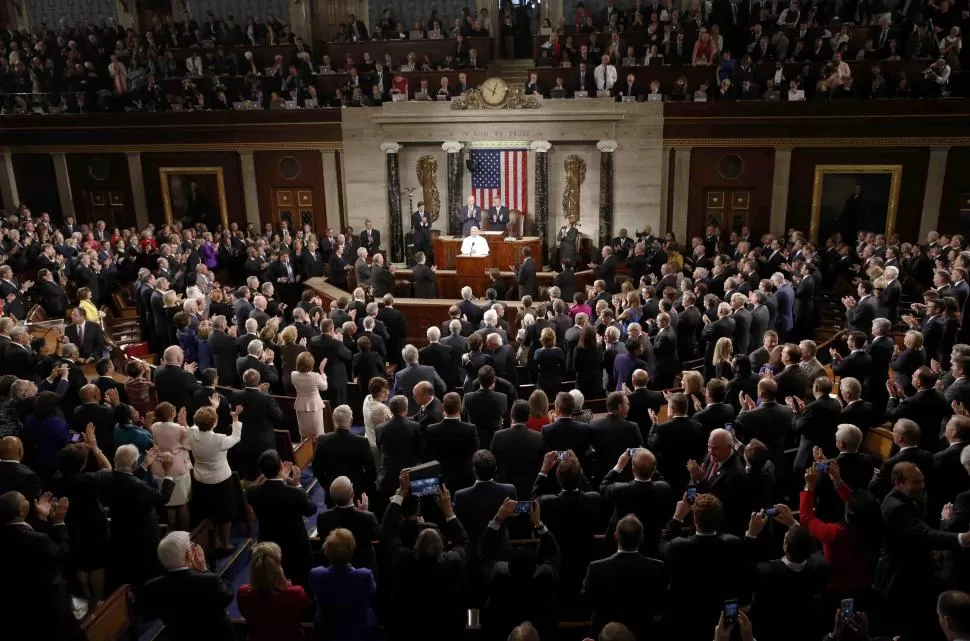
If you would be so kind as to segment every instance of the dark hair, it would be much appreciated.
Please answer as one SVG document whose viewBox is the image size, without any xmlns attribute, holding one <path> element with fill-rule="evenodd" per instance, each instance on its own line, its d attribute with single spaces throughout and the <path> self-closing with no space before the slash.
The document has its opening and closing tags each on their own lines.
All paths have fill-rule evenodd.
<svg viewBox="0 0 970 641">
<path fill-rule="evenodd" d="M 949 590 L 940 594 L 937 604 L 937 610 L 939 615 L 949 619 L 957 634 L 963 636 L 970 631 L 970 596 L 965 592 L 954 590 Z"/>
<path fill-rule="evenodd" d="M 58 411 L 60 397 L 55 393 L 48 390 L 37 395 L 34 404 L 34 410 L 33 415 L 35 420 L 43 420 L 56 415 Z"/>
<path fill-rule="evenodd" d="M 513 404 L 511 411 L 511 421 L 514 423 L 526 423 L 530 417 L 530 407 L 528 401 L 522 399 L 518 399 Z"/>
<path fill-rule="evenodd" d="M 445 394 L 442 400 L 444 412 L 451 414 L 459 413 L 461 409 L 461 396 L 455 392 L 450 392 Z"/>
<path fill-rule="evenodd" d="M 201 382 L 203 386 L 208 387 L 213 385 L 217 379 L 218 375 L 218 369 L 210 367 L 202 370 L 201 377 Z"/>
<path fill-rule="evenodd" d="M 477 480 L 487 481 L 491 480 L 496 472 L 497 464 L 495 456 L 488 449 L 480 449 L 474 453 L 472 461 L 475 476 Z"/>
<path fill-rule="evenodd" d="M 932 369 L 926 366 L 922 366 L 917 371 L 917 377 L 921 385 L 925 389 L 929 389 L 933 387 L 937 379 L 936 375 L 932 370 Z"/>
<path fill-rule="evenodd" d="M 103 376 L 107 374 L 108 366 L 111 364 L 110 359 L 102 358 L 95 363 L 95 370 L 99 376 Z"/>
<path fill-rule="evenodd" d="M 277 477 L 279 475 L 282 466 L 280 457 L 278 453 L 275 449 L 268 449 L 259 455 L 258 464 L 259 471 L 265 478 L 270 479 Z"/>
<path fill-rule="evenodd" d="M 489 365 L 483 365 L 478 371 L 477 379 L 482 388 L 490 388 L 495 383 L 496 375 L 494 368 Z"/>
<path fill-rule="evenodd" d="M 623 392 L 614 391 L 614 392 L 609 393 L 606 399 L 606 408 L 608 412 L 612 413 L 620 410 L 622 406 L 625 395 Z"/>
<path fill-rule="evenodd" d="M 726 385 L 719 379 L 711 379 L 706 386 L 707 393 L 709 394 L 710 398 L 713 403 L 723 403 L 727 393 Z"/>
<path fill-rule="evenodd" d="M 628 514 L 619 520 L 616 527 L 616 532 L 619 546 L 626 550 L 634 550 L 638 549 L 643 539 L 643 526 L 640 520 L 634 514 Z"/>
<path fill-rule="evenodd" d="M 787 551 L 787 555 L 793 562 L 800 563 L 805 561 L 814 553 L 816 548 L 814 539 L 810 532 L 805 527 L 790 527 L 785 536 L 785 542 Z"/>
</svg>

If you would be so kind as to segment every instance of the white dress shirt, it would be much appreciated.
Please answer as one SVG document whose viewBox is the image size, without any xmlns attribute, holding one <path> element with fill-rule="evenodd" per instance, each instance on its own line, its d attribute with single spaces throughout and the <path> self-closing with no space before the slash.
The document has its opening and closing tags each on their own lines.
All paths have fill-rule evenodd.
<svg viewBox="0 0 970 641">
<path fill-rule="evenodd" d="M 232 426 L 232 432 L 230 436 L 218 433 L 213 430 L 204 432 L 194 425 L 188 428 L 188 442 L 195 459 L 195 465 L 193 473 L 194 478 L 202 483 L 211 484 L 217 484 L 223 482 L 233 474 L 228 464 L 226 452 L 238 443 L 241 438 L 242 425 L 241 421 L 235 421 Z"/>
<path fill-rule="evenodd" d="M 489 252 L 488 244 L 484 237 L 478 236 L 468 236 L 463 240 L 460 252 L 462 255 L 479 256 L 487 256 Z"/>
<path fill-rule="evenodd" d="M 604 66 L 601 64 L 594 69 L 594 77 L 596 84 L 598 90 L 611 90 L 617 80 L 617 72 L 615 66 L 611 65 Z"/>
</svg>

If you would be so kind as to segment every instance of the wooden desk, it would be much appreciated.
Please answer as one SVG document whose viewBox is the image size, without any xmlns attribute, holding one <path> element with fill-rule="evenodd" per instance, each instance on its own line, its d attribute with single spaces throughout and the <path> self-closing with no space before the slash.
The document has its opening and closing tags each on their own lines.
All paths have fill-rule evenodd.
<svg viewBox="0 0 970 641">
<path fill-rule="evenodd" d="M 488 266 L 494 266 L 501 270 L 508 270 L 510 265 L 518 266 L 522 259 L 522 249 L 529 246 L 534 259 L 538 260 L 542 240 L 538 237 L 524 237 L 520 239 L 505 239 L 491 235 L 486 232 L 485 236 L 489 244 L 489 257 L 491 261 Z M 457 269 L 455 259 L 459 254 L 462 238 L 451 236 L 440 236 L 432 241 L 437 266 L 442 269 Z"/>
</svg>

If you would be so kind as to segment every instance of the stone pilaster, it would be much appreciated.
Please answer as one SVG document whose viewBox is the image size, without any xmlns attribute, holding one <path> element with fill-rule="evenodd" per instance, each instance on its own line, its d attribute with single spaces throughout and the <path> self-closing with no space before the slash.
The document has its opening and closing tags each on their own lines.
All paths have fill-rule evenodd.
<svg viewBox="0 0 970 641">
<path fill-rule="evenodd" d="M 447 169 L 447 194 L 448 228 L 447 233 L 454 236 L 459 235 L 461 230 L 460 217 L 460 212 L 462 204 L 462 157 L 461 153 L 462 143 L 455 141 L 445 141 L 442 145 L 442 149 L 448 154 Z"/>
<path fill-rule="evenodd" d="M 126 152 L 126 156 L 129 172 L 129 176 L 132 192 L 133 206 L 136 224 L 139 229 L 144 229 L 149 223 L 149 219 L 147 203 L 147 197 L 145 191 L 143 170 L 141 161 L 140 152 Z"/>
<path fill-rule="evenodd" d="M 336 226 L 334 222 L 340 220 L 340 228 L 344 228 L 346 224 L 341 216 L 340 201 L 340 175 L 337 164 L 338 160 L 336 150 L 321 150 L 324 187 L 326 217 L 328 226 Z"/>
<path fill-rule="evenodd" d="M 247 224 L 253 224 L 257 230 L 261 228 L 258 193 L 254 159 L 254 154 L 250 151 L 239 151 L 240 163 L 244 194 L 244 206 Z"/>
<path fill-rule="evenodd" d="M 786 217 L 788 205 L 792 152 L 793 147 L 775 147 L 773 177 L 772 182 L 773 186 L 770 217 L 770 233 L 776 237 L 781 238 L 785 236 L 786 228 Z M 756 226 L 752 225 L 752 231 L 756 230 Z"/>
<path fill-rule="evenodd" d="M 670 231 L 674 233 L 682 250 L 690 245 L 687 242 L 691 155 L 692 147 L 684 146 L 674 148 L 674 165 L 673 210 Z"/>
<path fill-rule="evenodd" d="M 2 204 L 4 209 L 12 212 L 20 205 L 20 199 L 12 159 L 12 154 L 3 151 L 0 155 L 0 194 L 2 194 Z"/>
<path fill-rule="evenodd" d="M 918 239 L 925 239 L 928 232 L 939 229 L 940 208 L 942 202 L 943 188 L 948 158 L 949 147 L 935 147 L 930 149 L 930 155 L 925 183 L 925 187 Z"/>
<path fill-rule="evenodd" d="M 398 263 L 405 263 L 405 253 L 401 204 L 401 192 L 398 155 L 401 145 L 395 142 L 384 142 L 379 146 L 386 156 L 387 186 L 387 197 L 389 217 L 390 248 L 391 262 Z"/>
<path fill-rule="evenodd" d="M 65 153 L 52 153 L 51 157 L 55 176 L 59 202 L 61 209 L 62 216 L 77 219 L 74 204 L 69 172 Z"/>
<path fill-rule="evenodd" d="M 547 237 L 547 227 L 549 211 L 549 160 L 548 153 L 552 145 L 547 141 L 533 141 L 530 146 L 534 156 L 535 176 L 535 208 L 534 212 L 535 224 L 535 233 L 541 240 L 541 255 L 534 258 L 540 265 L 546 265 Z M 528 232 L 523 228 L 523 235 Z"/>
<path fill-rule="evenodd" d="M 613 140 L 600 140 L 596 146 L 600 152 L 600 183 L 599 206 L 599 240 L 600 246 L 606 246 L 611 242 L 613 230 L 614 204 L 614 152 L 619 144 Z"/>
</svg>

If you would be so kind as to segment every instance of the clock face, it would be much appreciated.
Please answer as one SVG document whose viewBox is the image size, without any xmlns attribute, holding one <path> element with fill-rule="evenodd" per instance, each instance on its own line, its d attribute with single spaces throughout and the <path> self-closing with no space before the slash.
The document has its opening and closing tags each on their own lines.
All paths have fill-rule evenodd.
<svg viewBox="0 0 970 641">
<path fill-rule="evenodd" d="M 496 77 L 485 79 L 481 87 L 482 98 L 486 105 L 493 106 L 498 106 L 504 103 L 508 95 L 509 89 L 507 84 L 502 78 Z"/>
</svg>

